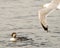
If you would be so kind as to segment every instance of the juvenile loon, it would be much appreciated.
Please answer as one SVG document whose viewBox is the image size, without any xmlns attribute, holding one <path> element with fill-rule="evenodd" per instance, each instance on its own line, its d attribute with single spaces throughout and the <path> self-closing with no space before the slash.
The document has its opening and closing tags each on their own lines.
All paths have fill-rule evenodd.
<svg viewBox="0 0 60 48">
<path fill-rule="evenodd" d="M 26 37 L 16 37 L 16 33 L 14 31 L 11 35 L 12 38 L 10 38 L 10 41 L 15 42 L 19 40 L 22 41 L 31 40 Z"/>
</svg>

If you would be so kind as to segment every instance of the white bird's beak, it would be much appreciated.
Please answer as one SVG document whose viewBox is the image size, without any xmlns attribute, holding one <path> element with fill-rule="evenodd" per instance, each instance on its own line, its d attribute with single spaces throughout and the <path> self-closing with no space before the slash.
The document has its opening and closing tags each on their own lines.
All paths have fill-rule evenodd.
<svg viewBox="0 0 60 48">
<path fill-rule="evenodd" d="M 44 30 L 48 32 L 48 26 L 45 27 L 41 22 L 41 24 Z"/>
</svg>

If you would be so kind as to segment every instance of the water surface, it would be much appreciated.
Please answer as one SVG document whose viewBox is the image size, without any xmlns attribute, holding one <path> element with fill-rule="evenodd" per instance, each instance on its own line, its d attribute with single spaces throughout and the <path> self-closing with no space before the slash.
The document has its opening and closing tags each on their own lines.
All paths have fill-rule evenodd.
<svg viewBox="0 0 60 48">
<path fill-rule="evenodd" d="M 56 11 L 52 13 L 47 17 L 49 26 L 49 33 L 45 32 L 42 28 L 39 22 L 38 14 L 38 10 L 42 9 L 41 8 L 41 5 L 46 3 L 51 1 L 49 0 L 45 0 L 47 1 L 41 0 L 0 0 L 0 48 L 21 48 L 19 47 L 24 48 L 59 48 L 60 46 L 60 25 L 59 27 L 60 23 L 60 10 L 56 10 Z M 16 32 L 18 36 L 24 36 L 30 38 L 34 39 L 33 40 L 32 42 L 32 40 L 28 41 L 24 41 L 20 42 L 22 41 L 14 42 L 10 42 L 9 38 L 10 40 L 10 35 L 12 32 Z"/>
</svg>

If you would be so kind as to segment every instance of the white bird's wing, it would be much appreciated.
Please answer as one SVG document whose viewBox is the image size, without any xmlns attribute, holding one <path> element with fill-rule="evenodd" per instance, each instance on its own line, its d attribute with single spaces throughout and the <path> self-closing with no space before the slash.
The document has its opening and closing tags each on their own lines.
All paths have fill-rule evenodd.
<svg viewBox="0 0 60 48">
<path fill-rule="evenodd" d="M 57 9 L 60 9 L 60 2 L 59 5 L 58 4 Z"/>
<path fill-rule="evenodd" d="M 42 6 L 47 8 L 48 7 L 50 3 L 46 3 L 48 4 L 46 4 Z"/>
<path fill-rule="evenodd" d="M 48 8 L 48 7 L 50 4 L 51 3 L 46 3 L 48 4 L 43 5 L 43 7 Z M 60 9 L 60 2 L 57 7 L 57 9 Z"/>
</svg>

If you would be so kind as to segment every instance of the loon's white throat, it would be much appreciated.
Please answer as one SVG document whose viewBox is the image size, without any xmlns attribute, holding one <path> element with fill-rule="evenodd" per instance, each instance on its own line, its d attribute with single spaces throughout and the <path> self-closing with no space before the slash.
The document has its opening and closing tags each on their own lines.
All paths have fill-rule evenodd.
<svg viewBox="0 0 60 48">
<path fill-rule="evenodd" d="M 11 39 L 9 40 L 14 42 L 18 39 L 14 38 L 10 38 Z"/>
</svg>

